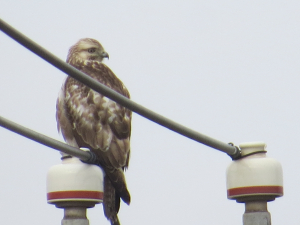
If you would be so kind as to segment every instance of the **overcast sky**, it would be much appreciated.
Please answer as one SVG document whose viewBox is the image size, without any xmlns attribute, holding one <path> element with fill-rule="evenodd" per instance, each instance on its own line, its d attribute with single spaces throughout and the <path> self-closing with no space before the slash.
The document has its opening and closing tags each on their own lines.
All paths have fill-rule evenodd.
<svg viewBox="0 0 300 225">
<path fill-rule="evenodd" d="M 273 225 L 286 224 L 298 224 L 300 219 L 299 193 L 300 149 L 300 105 L 299 101 L 300 67 L 300 0 L 269 0 L 239 1 L 235 0 L 201 1 L 154 0 L 150 1 L 109 1 L 95 0 L 77 1 L 0 0 L 0 17 L 33 40 L 64 60 L 71 45 L 81 38 L 89 37 L 99 40 L 111 57 L 105 62 L 127 86 L 134 101 L 188 127 L 224 142 L 233 142 L 237 145 L 243 142 L 262 141 L 267 143 L 268 156 L 277 159 L 282 163 L 284 174 L 284 196 L 268 204 Z M 227 155 L 172 132 L 134 113 L 133 117 L 130 165 L 126 177 L 132 199 L 131 206 L 122 203 L 119 216 L 122 225 L 185 224 L 224 224 L 241 225 L 244 206 L 226 198 L 226 168 L 232 161 Z M 60 163 L 60 154 L 56 151 L 0 128 L 0 204 L 1 224 L 40 224 L 49 225 L 60 224 L 64 211 L 46 203 L 46 173 L 51 166 Z M 0 115 L 53 138 L 63 140 L 56 130 L 55 111 L 56 98 L 65 75 L 5 35 L 0 31 Z M 91 225 L 109 225 L 103 214 L 102 206 L 98 205 L 87 212 Z"/>
</svg>

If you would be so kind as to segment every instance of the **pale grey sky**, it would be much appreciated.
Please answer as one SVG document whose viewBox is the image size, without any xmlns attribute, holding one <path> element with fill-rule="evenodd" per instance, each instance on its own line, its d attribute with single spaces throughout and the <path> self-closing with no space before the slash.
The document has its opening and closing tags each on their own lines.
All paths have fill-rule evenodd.
<svg viewBox="0 0 300 225">
<path fill-rule="evenodd" d="M 264 140 L 267 144 L 268 156 L 278 159 L 283 165 L 285 196 L 269 204 L 273 225 L 286 224 L 297 224 L 300 219 L 299 209 L 300 194 L 299 165 L 300 111 L 299 103 L 300 65 L 300 2 L 295 0 L 287 1 L 227 1 L 106 1 L 98 0 L 74 1 L 0 0 L 0 17 L 20 31 L 62 59 L 66 58 L 68 48 L 81 38 L 90 37 L 99 40 L 110 55 L 110 60 L 105 62 L 127 86 L 134 101 L 195 130 L 225 142 L 239 143 Z M 132 151 L 129 170 L 125 174 L 132 198 L 130 207 L 122 203 L 119 215 L 122 225 L 183 224 L 241 224 L 244 205 L 226 199 L 226 169 L 231 161 L 227 155 L 185 138 L 134 114 L 131 145 Z M 0 128 L 1 157 L 0 162 L 0 202 L 1 224 L 42 224 L 47 225 L 60 224 L 64 211 L 46 203 L 46 173 L 52 165 L 60 163 L 60 153 Z M 57 134 L 55 116 L 55 101 L 65 75 L 0 32 L 0 115 L 58 140 L 64 140 Z M 91 225 L 110 224 L 104 217 L 101 204 L 87 211 Z"/>
</svg>

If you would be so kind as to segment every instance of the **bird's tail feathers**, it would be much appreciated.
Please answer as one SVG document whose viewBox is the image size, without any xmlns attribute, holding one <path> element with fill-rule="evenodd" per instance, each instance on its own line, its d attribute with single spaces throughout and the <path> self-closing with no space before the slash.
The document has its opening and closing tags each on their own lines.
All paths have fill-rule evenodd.
<svg viewBox="0 0 300 225">
<path fill-rule="evenodd" d="M 126 184 L 124 173 L 122 169 L 116 169 L 111 172 L 109 171 L 105 171 L 110 180 L 112 185 L 115 189 L 117 193 L 124 202 L 129 205 L 131 200 L 131 197 Z"/>
<path fill-rule="evenodd" d="M 110 219 L 111 225 L 120 225 L 120 223 L 118 219 L 118 216 L 116 215 L 111 218 Z"/>
<path fill-rule="evenodd" d="M 106 175 L 104 178 L 104 192 L 103 203 L 104 213 L 107 219 L 110 220 L 111 225 L 120 225 L 120 223 L 117 214 L 119 210 L 120 204 L 120 198 L 117 194 L 110 180 Z"/>
</svg>

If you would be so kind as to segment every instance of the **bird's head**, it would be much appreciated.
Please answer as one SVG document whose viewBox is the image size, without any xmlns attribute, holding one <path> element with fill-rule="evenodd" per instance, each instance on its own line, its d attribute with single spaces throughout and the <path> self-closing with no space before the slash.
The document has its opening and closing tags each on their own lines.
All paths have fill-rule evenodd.
<svg viewBox="0 0 300 225">
<path fill-rule="evenodd" d="M 100 62 L 105 58 L 109 58 L 109 57 L 108 53 L 104 51 L 104 49 L 100 43 L 96 40 L 89 38 L 83 38 L 85 39 L 80 39 L 77 43 L 70 48 L 67 60 L 68 63 L 72 63 L 72 61 L 81 61 L 92 60 Z"/>
</svg>

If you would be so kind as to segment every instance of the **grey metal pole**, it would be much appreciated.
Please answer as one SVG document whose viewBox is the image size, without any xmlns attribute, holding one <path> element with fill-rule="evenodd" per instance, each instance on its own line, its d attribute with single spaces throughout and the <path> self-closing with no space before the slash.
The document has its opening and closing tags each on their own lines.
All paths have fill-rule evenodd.
<svg viewBox="0 0 300 225">
<path fill-rule="evenodd" d="M 64 216 L 61 222 L 61 225 L 89 225 L 89 220 L 87 219 L 86 212 L 87 208 L 91 208 L 95 206 L 95 203 L 91 202 L 83 202 L 79 200 L 80 201 L 68 201 L 57 203 L 59 202 L 55 203 L 55 204 L 57 208 L 63 208 L 64 210 Z"/>
<path fill-rule="evenodd" d="M 243 225 L 271 225 L 271 216 L 267 209 L 267 201 L 254 201 L 252 202 L 245 202 L 245 212 L 243 215 Z"/>
<path fill-rule="evenodd" d="M 0 30 L 1 30 L 13 39 L 28 49 L 48 62 L 57 68 L 70 76 L 74 78 L 98 92 L 106 96 L 120 104 L 125 107 L 142 116 L 171 130 L 191 139 L 226 153 L 232 158 L 235 159 L 240 157 L 240 152 L 238 148 L 234 146 L 217 140 L 188 128 L 156 113 L 132 101 L 93 79 L 85 74 L 66 63 L 42 47 L 40 46 L 24 35 L 2 20 L 0 18 Z"/>
<path fill-rule="evenodd" d="M 89 225 L 89 221 L 86 216 L 86 208 L 82 207 L 66 207 L 68 208 L 64 208 L 64 217 L 61 222 L 61 225 Z"/>
</svg>

